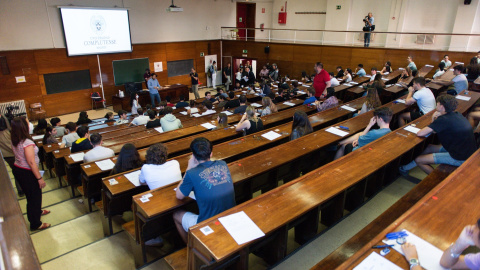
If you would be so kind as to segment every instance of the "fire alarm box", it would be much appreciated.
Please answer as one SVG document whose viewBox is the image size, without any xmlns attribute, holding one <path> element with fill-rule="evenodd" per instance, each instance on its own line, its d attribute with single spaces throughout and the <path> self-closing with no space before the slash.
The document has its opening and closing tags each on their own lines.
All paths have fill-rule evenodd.
<svg viewBox="0 0 480 270">
<path fill-rule="evenodd" d="M 287 13 L 285 12 L 279 12 L 278 21 L 279 24 L 286 24 Z"/>
</svg>

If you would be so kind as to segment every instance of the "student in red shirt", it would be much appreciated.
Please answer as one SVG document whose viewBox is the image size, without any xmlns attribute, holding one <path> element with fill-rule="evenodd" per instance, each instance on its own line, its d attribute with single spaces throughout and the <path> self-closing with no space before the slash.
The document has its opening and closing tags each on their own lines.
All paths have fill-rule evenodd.
<svg viewBox="0 0 480 270">
<path fill-rule="evenodd" d="M 326 96 L 326 88 L 328 88 L 331 86 L 330 77 L 327 71 L 323 69 L 323 65 L 321 62 L 317 62 L 314 68 L 316 72 L 316 76 L 314 77 L 313 86 L 315 90 L 315 97 L 318 99 L 323 97 Z"/>
</svg>

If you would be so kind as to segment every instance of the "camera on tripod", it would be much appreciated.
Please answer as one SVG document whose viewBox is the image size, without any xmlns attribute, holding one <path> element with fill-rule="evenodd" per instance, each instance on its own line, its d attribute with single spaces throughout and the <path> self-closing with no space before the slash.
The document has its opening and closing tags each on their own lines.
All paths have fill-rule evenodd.
<svg viewBox="0 0 480 270">
<path fill-rule="evenodd" d="M 14 106 L 13 102 L 10 106 L 9 104 L 5 109 L 7 110 L 7 113 L 5 115 L 10 121 L 14 119 L 12 118 L 16 118 L 15 117 L 24 115 L 27 113 L 14 113 L 15 110 L 19 110 L 20 109 L 19 106 Z"/>
</svg>

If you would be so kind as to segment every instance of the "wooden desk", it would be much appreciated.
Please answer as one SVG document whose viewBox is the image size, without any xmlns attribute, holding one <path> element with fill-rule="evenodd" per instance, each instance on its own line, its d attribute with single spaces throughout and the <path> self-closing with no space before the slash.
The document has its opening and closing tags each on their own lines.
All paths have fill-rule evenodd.
<svg viewBox="0 0 480 270">
<path fill-rule="evenodd" d="M 172 101 L 178 101 L 180 96 L 183 95 L 188 102 L 189 98 L 189 91 L 187 85 L 179 84 L 173 84 L 175 85 L 164 86 L 158 91 L 162 100 L 166 100 L 166 96 L 170 96 Z M 130 102 L 131 98 L 130 96 L 126 95 L 122 98 L 115 94 L 112 98 L 113 108 L 116 113 L 118 110 L 122 109 L 127 111 L 131 111 L 131 106 Z M 138 91 L 137 93 L 139 96 L 139 103 L 142 105 L 151 104 L 151 99 L 148 90 L 146 91 Z"/>
<path fill-rule="evenodd" d="M 397 168 L 402 157 L 410 159 L 415 151 L 419 152 L 424 148 L 424 139 L 402 129 L 386 135 L 372 143 L 303 176 L 298 179 L 235 207 L 190 228 L 188 242 L 188 253 L 189 269 L 196 269 L 201 265 L 212 265 L 219 264 L 233 257 L 237 258 L 237 268 L 244 269 L 248 268 L 248 253 L 255 244 L 265 240 L 269 240 L 270 261 L 277 261 L 286 255 L 286 236 L 289 226 L 296 226 L 296 240 L 302 242 L 316 234 L 318 227 L 319 211 L 321 207 L 322 223 L 332 224 L 342 217 L 344 209 L 355 207 L 364 202 L 365 197 L 370 195 L 385 183 L 394 179 L 397 171 L 392 168 Z M 218 218 L 243 210 L 267 236 L 263 238 L 239 246 L 228 233 L 223 226 L 216 224 Z M 465 112 L 479 98 L 480 94 L 476 94 L 470 101 L 459 101 L 458 111 Z M 432 112 L 414 121 L 418 128 L 424 127 L 431 123 Z M 199 229 L 205 226 L 210 226 L 214 232 L 206 237 Z M 358 164 L 358 170 L 352 170 L 352 164 Z"/>
<path fill-rule="evenodd" d="M 462 230 L 466 225 L 475 224 L 478 218 L 478 214 L 480 210 L 480 206 L 475 200 L 478 196 L 477 188 L 472 188 L 480 185 L 480 150 L 478 150 L 446 179 L 394 222 L 374 238 L 337 269 L 351 269 L 361 262 L 367 256 L 372 252 L 371 246 L 380 243 L 388 232 L 399 231 L 405 229 L 420 237 L 435 246 L 442 250 L 447 249 L 451 243 L 455 241 Z M 393 262 L 404 269 L 408 269 L 409 265 L 403 256 L 394 250 L 384 257 Z"/>
<path fill-rule="evenodd" d="M 382 76 L 382 79 L 385 84 L 388 84 L 393 82 L 397 80 L 401 75 L 403 71 L 403 69 L 397 69 L 391 73 Z M 366 90 L 363 86 L 359 84 L 360 85 L 348 89 L 348 91 L 352 97 L 357 97 L 361 94 L 365 92 Z M 366 76 L 363 77 L 367 77 L 370 81 L 371 75 L 368 75 L 368 77 Z"/>
</svg>

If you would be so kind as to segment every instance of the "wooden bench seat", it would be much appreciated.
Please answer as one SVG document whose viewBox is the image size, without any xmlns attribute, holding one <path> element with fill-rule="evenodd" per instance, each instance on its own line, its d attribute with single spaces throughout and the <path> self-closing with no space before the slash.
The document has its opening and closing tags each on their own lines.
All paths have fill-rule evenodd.
<svg viewBox="0 0 480 270">
<path fill-rule="evenodd" d="M 164 258 L 167 263 L 172 269 L 173 270 L 186 270 L 187 268 L 187 248 L 183 248 L 169 255 Z"/>
</svg>

